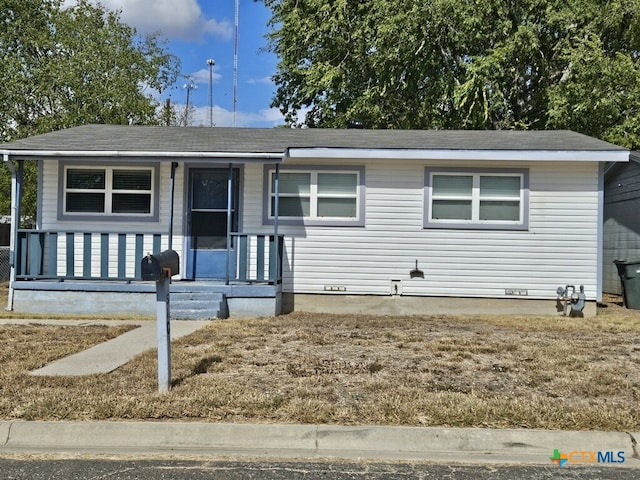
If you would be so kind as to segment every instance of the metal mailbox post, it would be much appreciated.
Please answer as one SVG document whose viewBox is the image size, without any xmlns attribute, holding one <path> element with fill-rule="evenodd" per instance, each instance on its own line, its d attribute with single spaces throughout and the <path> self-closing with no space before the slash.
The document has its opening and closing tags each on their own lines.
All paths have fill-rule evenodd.
<svg viewBox="0 0 640 480">
<path fill-rule="evenodd" d="M 156 281 L 157 336 L 158 346 L 158 383 L 160 392 L 167 392 L 170 387 L 171 372 L 170 343 L 170 277 L 180 273 L 178 253 L 172 250 L 166 250 L 159 253 L 146 255 L 141 262 L 141 275 L 143 281 Z"/>
</svg>

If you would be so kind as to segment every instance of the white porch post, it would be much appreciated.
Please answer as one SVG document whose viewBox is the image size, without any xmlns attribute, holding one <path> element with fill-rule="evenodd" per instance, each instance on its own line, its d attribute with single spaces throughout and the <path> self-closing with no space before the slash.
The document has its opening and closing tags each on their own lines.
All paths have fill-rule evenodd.
<svg viewBox="0 0 640 480">
<path fill-rule="evenodd" d="M 17 171 L 11 162 L 8 154 L 4 154 L 3 159 L 8 168 L 10 169 L 12 177 L 11 184 L 11 219 L 10 242 L 10 280 L 7 305 L 6 310 L 13 310 L 14 287 L 13 286 L 16 276 L 16 250 L 18 243 L 18 230 L 20 226 L 20 215 L 22 195 L 23 165 L 23 161 L 19 160 Z"/>
<path fill-rule="evenodd" d="M 281 261 L 279 253 L 280 249 L 279 248 L 278 226 L 279 212 L 279 164 L 276 162 L 275 169 L 274 192 L 275 197 L 274 200 L 274 239 L 276 266 L 275 270 L 276 274 L 276 278 L 273 279 L 275 284 L 278 278 L 281 274 L 280 269 L 280 265 Z"/>
<path fill-rule="evenodd" d="M 232 163 L 229 163 L 228 168 L 227 191 L 228 189 L 227 202 L 227 228 L 226 230 L 227 234 L 226 247 L 227 245 L 226 266 L 226 279 L 225 283 L 227 286 L 230 282 L 231 250 L 231 240 L 232 218 L 232 202 L 233 194 L 232 190 L 233 182 L 233 174 Z"/>
</svg>

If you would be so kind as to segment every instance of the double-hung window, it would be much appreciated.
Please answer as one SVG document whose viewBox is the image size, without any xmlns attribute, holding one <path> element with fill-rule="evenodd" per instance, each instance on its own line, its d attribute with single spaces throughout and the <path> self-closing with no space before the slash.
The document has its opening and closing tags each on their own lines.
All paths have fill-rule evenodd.
<svg viewBox="0 0 640 480">
<path fill-rule="evenodd" d="M 363 203 L 364 190 L 362 186 L 364 174 L 364 169 L 360 168 L 340 170 L 324 169 L 296 169 L 279 171 L 278 219 L 286 223 L 350 225 L 364 224 Z M 276 202 L 276 174 L 274 170 L 268 170 L 268 203 L 267 222 L 273 221 Z"/>
<path fill-rule="evenodd" d="M 514 229 L 526 229 L 528 221 L 528 172 L 524 170 L 511 170 L 485 169 L 477 171 L 469 171 L 458 169 L 427 169 L 425 176 L 425 227 L 430 228 Z"/>
<path fill-rule="evenodd" d="M 62 215 L 72 217 L 80 217 L 84 218 L 94 216 L 107 217 L 130 217 L 142 219 L 154 217 L 157 213 L 154 189 L 157 173 L 155 167 L 108 166 L 94 167 L 74 165 L 65 165 L 62 172 L 64 189 L 62 196 Z"/>
</svg>

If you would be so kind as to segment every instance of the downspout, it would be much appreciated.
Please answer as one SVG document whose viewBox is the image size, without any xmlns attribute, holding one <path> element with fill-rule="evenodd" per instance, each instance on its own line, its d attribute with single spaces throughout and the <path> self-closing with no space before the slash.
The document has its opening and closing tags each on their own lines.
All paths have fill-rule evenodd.
<svg viewBox="0 0 640 480">
<path fill-rule="evenodd" d="M 232 178 L 233 176 L 232 163 L 229 163 L 228 170 L 227 188 L 228 192 L 227 201 L 227 227 L 226 231 L 227 235 L 226 242 L 227 251 L 226 258 L 226 272 L 225 285 L 229 285 L 230 281 L 231 251 L 231 239 L 232 217 L 232 183 L 233 185 Z"/>
<path fill-rule="evenodd" d="M 605 166 L 601 161 L 598 166 L 598 206 L 597 213 L 598 217 L 597 244 L 597 259 L 596 266 L 597 270 L 596 277 L 596 302 L 602 302 L 603 282 L 603 277 L 604 267 L 603 263 L 604 235 L 604 178 Z"/>
<path fill-rule="evenodd" d="M 174 215 L 174 203 L 175 181 L 175 172 L 178 166 L 178 162 L 171 162 L 170 188 L 169 211 L 168 241 L 168 249 L 172 251 L 173 237 Z"/>
</svg>

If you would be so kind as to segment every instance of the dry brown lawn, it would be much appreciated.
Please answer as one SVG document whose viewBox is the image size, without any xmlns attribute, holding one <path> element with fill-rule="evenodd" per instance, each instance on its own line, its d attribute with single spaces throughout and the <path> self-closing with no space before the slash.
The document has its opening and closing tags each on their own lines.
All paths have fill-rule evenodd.
<svg viewBox="0 0 640 480">
<path fill-rule="evenodd" d="M 174 343 L 172 350 L 172 390 L 167 394 L 158 394 L 155 351 L 147 352 L 111 374 L 80 377 L 34 377 L 27 372 L 60 357 L 119 334 L 126 328 L 0 325 L 0 419 L 50 420 L 147 419 L 194 420 L 216 422 L 259 422 L 402 425 L 617 430 L 640 430 L 640 311 L 623 309 L 614 298 L 602 305 L 596 319 L 572 319 L 561 317 L 416 316 L 390 317 L 305 314 L 297 313 L 274 318 L 215 321 L 205 328 Z"/>
</svg>

